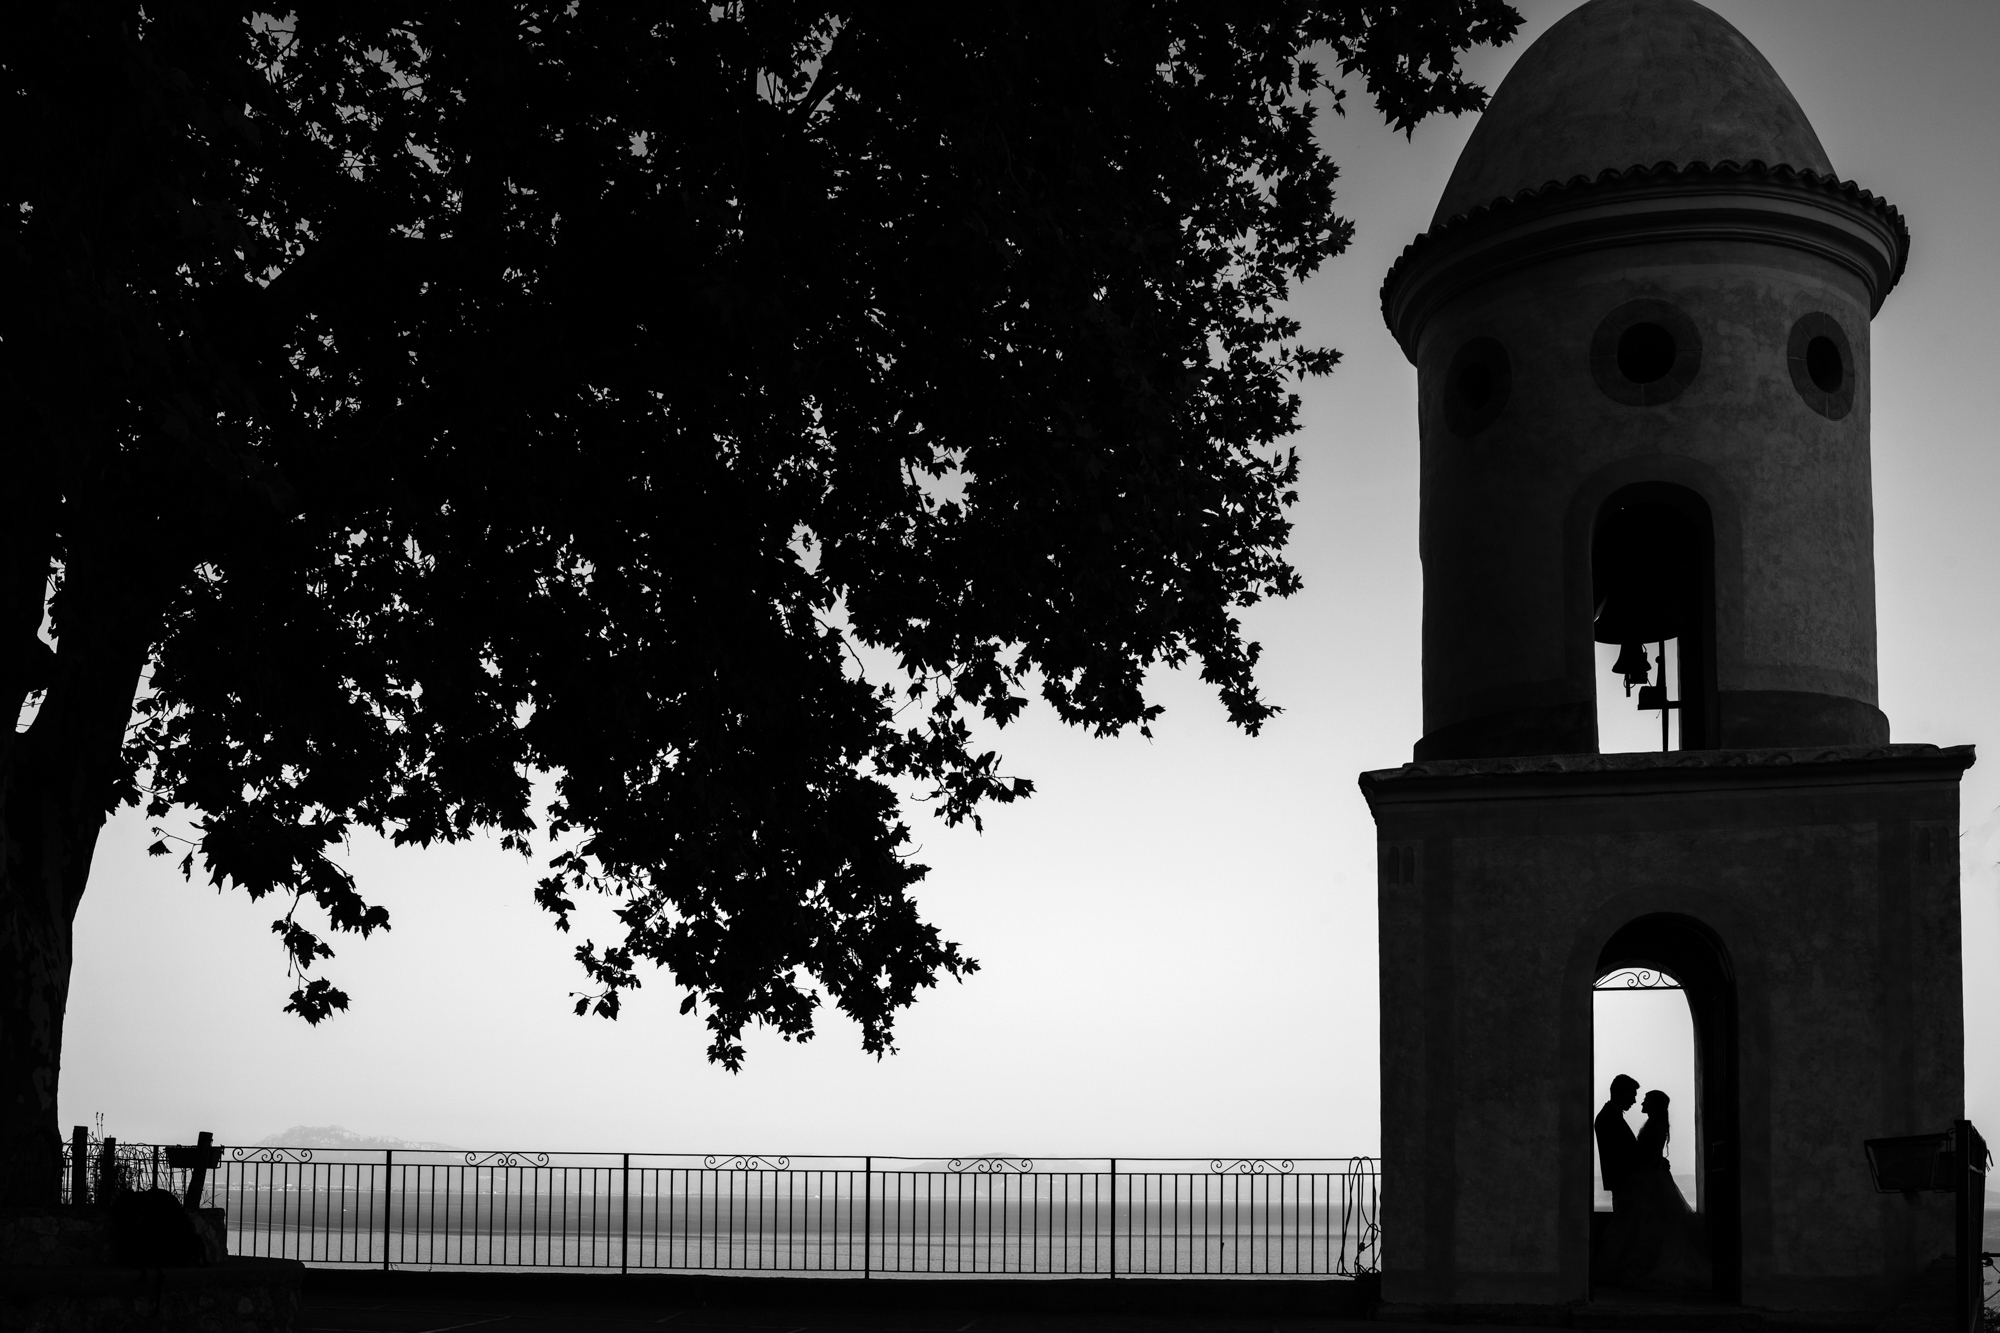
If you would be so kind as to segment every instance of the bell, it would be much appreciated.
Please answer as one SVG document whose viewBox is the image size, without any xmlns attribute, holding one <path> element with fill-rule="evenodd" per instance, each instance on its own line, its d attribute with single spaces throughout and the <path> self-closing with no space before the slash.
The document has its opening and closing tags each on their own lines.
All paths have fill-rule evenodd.
<svg viewBox="0 0 2000 1333">
<path fill-rule="evenodd" d="M 1666 687 L 1662 685 L 1642 685 L 1639 690 L 1637 708 L 1641 711 L 1647 711 L 1673 707 L 1666 698 Z"/>
<path fill-rule="evenodd" d="M 1649 680 L 1650 670 L 1644 645 L 1640 643 L 1627 643 L 1622 645 L 1612 670 L 1623 678 L 1628 698 L 1634 686 L 1643 686 Z"/>
<path fill-rule="evenodd" d="M 1654 643 L 1681 637 L 1698 618 L 1704 574 L 1700 554 L 1701 538 L 1687 516 L 1663 504 L 1644 502 L 1625 505 L 1602 516 L 1592 545 L 1593 637 L 1596 642 L 1611 644 Z"/>
</svg>

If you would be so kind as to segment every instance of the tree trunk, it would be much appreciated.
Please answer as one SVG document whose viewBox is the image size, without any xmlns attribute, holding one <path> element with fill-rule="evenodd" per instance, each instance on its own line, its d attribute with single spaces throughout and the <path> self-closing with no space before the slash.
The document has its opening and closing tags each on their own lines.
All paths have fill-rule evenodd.
<svg viewBox="0 0 2000 1333">
<path fill-rule="evenodd" d="M 72 960 L 72 924 L 87 881 L 95 845 L 118 791 L 125 731 L 157 616 L 149 571 L 93 569 L 71 565 L 57 603 L 61 637 L 39 710 L 29 728 L 0 738 L 0 1205 L 52 1205 L 60 1194 L 61 1141 L 57 1100 L 63 1031 Z M 10 702 L 28 698 L 9 689 Z"/>
<path fill-rule="evenodd" d="M 72 957 L 73 894 L 68 883 L 83 876 L 71 867 L 80 859 L 86 869 L 97 829 L 77 840 L 71 829 L 47 826 L 70 823 L 22 788 L 33 777 L 9 774 L 5 816 L 0 823 L 0 995 L 0 1146 L 0 1206 L 55 1204 L 62 1174 L 62 1144 L 58 1120 L 57 1084 Z M 37 820 L 36 815 L 57 815 L 55 820 Z"/>
<path fill-rule="evenodd" d="M 236 393 L 188 294 L 171 275 L 214 260 L 215 234 L 198 222 L 214 172 L 235 170 L 229 150 L 210 149 L 200 126 L 234 56 L 200 43 L 225 30 L 198 19 L 162 47 L 143 46 L 129 5 L 34 6 L 7 24 L 13 62 L 9 127 L 35 127 L 9 161 L 10 182 L 33 207 L 10 231 L 0 364 L 0 976 L 0 1205 L 53 1202 L 60 1190 L 57 1087 L 72 954 L 72 928 L 101 828 L 127 777 L 122 752 L 138 681 L 174 586 L 195 563 L 188 553 L 224 515 L 215 505 L 240 476 L 229 452 L 173 434 L 191 421 L 212 423 L 216 392 Z M 207 61 L 193 81 L 175 62 L 175 39 Z"/>
</svg>

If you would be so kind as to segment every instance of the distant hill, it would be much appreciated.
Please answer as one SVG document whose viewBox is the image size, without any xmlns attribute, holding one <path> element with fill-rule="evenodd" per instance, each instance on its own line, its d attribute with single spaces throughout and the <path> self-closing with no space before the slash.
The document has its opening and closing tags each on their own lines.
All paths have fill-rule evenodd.
<svg viewBox="0 0 2000 1333">
<path fill-rule="evenodd" d="M 256 1147 L 290 1147 L 322 1149 L 378 1150 L 456 1150 L 454 1145 L 427 1141 L 412 1141 L 391 1137 L 360 1134 L 340 1126 L 296 1126 L 258 1141 Z"/>
</svg>

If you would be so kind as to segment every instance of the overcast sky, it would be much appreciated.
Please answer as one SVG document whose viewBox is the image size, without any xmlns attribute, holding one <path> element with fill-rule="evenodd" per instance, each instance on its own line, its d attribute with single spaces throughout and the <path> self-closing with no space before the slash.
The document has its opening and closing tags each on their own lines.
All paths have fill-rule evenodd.
<svg viewBox="0 0 2000 1333">
<path fill-rule="evenodd" d="M 1410 142 L 1390 134 L 1357 93 L 1350 116 L 1326 123 L 1356 244 L 1297 295 L 1308 338 L 1345 352 L 1337 374 L 1307 386 L 1293 555 L 1307 590 L 1249 617 L 1266 650 L 1265 687 L 1288 710 L 1256 741 L 1236 734 L 1192 675 L 1157 682 L 1169 710 L 1152 741 L 1073 735 L 1036 707 L 1006 737 L 1009 768 L 1038 782 L 1035 800 L 990 814 L 984 836 L 915 820 L 932 875 L 919 891 L 925 914 L 984 964 L 977 977 L 927 994 L 901 1024 L 901 1054 L 876 1063 L 836 1017 L 804 1048 L 752 1033 L 747 1071 L 735 1077 L 704 1064 L 705 1031 L 658 979 L 613 1023 L 571 1017 L 572 946 L 530 902 L 533 868 L 489 845 L 415 852 L 356 842 L 353 868 L 395 919 L 387 937 L 341 940 L 329 973 L 355 997 L 351 1011 L 315 1030 L 280 1012 L 290 988 L 264 906 L 183 882 L 166 861 L 145 858 L 146 822 L 128 811 L 107 828 L 79 918 L 61 1097 L 65 1125 L 105 1113 L 107 1131 L 128 1139 L 253 1141 L 297 1123 L 487 1148 L 938 1154 L 1335 1156 L 1377 1151 L 1377 1030 L 1373 829 L 1355 775 L 1405 761 L 1420 729 L 1415 376 L 1381 323 L 1376 296 L 1386 268 L 1428 219 L 1472 121 L 1425 123 Z M 2000 47 L 2000 4 L 1756 0 L 1714 5 L 1765 52 L 1808 112 L 1837 169 L 1900 207 L 1915 234 L 1909 273 L 1875 322 L 1873 403 L 1881 700 L 1898 742 L 1999 742 L 1999 466 L 1991 436 L 2000 180 L 1991 57 Z M 2000 1007 L 2000 747 L 1968 774 L 1963 809 L 1969 1115 L 2000 1124 L 2000 1057 L 1991 1038 Z M 1572 3 L 1516 2 L 1530 20 L 1521 42 L 1473 61 L 1488 86 Z M 1632 1060 L 1674 1060 L 1670 1039 L 1633 1033 Z"/>
</svg>

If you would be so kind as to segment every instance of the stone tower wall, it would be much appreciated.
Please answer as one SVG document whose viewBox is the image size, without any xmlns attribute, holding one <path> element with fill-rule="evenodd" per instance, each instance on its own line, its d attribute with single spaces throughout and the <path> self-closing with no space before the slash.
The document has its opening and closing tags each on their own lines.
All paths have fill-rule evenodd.
<svg viewBox="0 0 2000 1333">
<path fill-rule="evenodd" d="M 1420 381 L 1425 736 L 1433 741 L 1422 757 L 1596 751 L 1595 692 L 1616 682 L 1595 679 L 1590 533 L 1604 497 L 1632 482 L 1669 481 L 1699 493 L 1715 518 L 1715 672 L 1722 748 L 1887 742 L 1877 703 L 1868 380 L 1869 291 L 1848 268 L 1781 244 L 1695 240 L 1590 250 L 1502 273 L 1472 287 L 1426 320 L 1414 353 Z M 1591 352 L 1608 317 L 1642 299 L 1681 311 L 1700 342 L 1699 367 L 1669 402 L 1619 401 L 1603 388 Z M 1830 318 L 1845 332 L 1853 360 L 1854 396 L 1838 420 L 1817 411 L 1795 385 L 1786 354 L 1794 325 L 1810 314 Z M 1493 339 L 1511 363 L 1506 403 L 1491 421 L 1468 433 L 1450 405 L 1452 358 L 1473 338 Z"/>
</svg>

